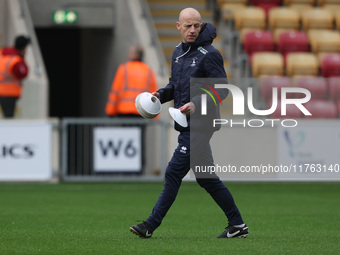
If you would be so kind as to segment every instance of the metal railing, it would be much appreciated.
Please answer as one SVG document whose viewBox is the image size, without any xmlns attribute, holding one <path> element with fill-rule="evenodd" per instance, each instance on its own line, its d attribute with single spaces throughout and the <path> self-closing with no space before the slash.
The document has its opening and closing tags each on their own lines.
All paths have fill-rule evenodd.
<svg viewBox="0 0 340 255">
<path fill-rule="evenodd" d="M 64 118 L 61 123 L 61 180 L 64 181 L 159 181 L 163 180 L 167 162 L 167 150 L 168 138 L 167 131 L 171 123 L 160 120 L 151 120 L 131 118 Z M 144 144 L 142 148 L 147 151 L 149 146 L 157 146 L 160 162 L 159 166 L 156 167 L 160 169 L 158 175 L 154 175 L 146 169 L 142 169 L 141 173 L 132 173 L 112 172 L 98 173 L 94 168 L 94 145 L 93 141 L 94 135 L 94 129 L 98 127 L 126 127 L 129 126 L 143 126 L 146 128 L 153 126 L 159 127 L 160 132 L 153 132 L 152 137 L 148 137 L 148 134 L 143 138 Z M 147 156 L 143 168 L 152 165 L 154 159 L 154 155 L 143 155 Z M 158 138 L 156 134 L 160 134 Z"/>
<path fill-rule="evenodd" d="M 163 77 L 165 75 L 167 75 L 166 61 L 165 56 L 164 56 L 162 47 L 158 38 L 158 34 L 153 21 L 149 7 L 148 3 L 144 0 L 140 0 L 140 4 L 142 9 L 142 16 L 145 20 L 149 29 L 150 33 L 150 41 L 151 45 L 155 48 L 157 52 L 157 56 L 159 64 L 159 75 Z"/>
<path fill-rule="evenodd" d="M 44 70 L 44 66 L 42 57 L 39 49 L 40 49 L 38 41 L 35 34 L 33 22 L 32 22 L 30 13 L 28 5 L 26 0 L 20 0 L 21 15 L 22 17 L 25 21 L 26 29 L 28 33 L 30 36 L 31 42 L 33 46 L 32 49 L 34 55 L 35 67 L 35 73 L 37 76 L 41 76 L 43 74 Z"/>
</svg>

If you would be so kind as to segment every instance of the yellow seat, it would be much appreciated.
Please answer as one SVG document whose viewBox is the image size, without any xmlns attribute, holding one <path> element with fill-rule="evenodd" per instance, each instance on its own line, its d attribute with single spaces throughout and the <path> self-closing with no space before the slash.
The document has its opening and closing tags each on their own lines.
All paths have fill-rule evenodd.
<svg viewBox="0 0 340 255">
<path fill-rule="evenodd" d="M 314 76 L 318 75 L 318 70 L 319 66 L 318 64 L 318 60 L 315 54 L 312 53 L 300 52 L 289 53 L 287 56 L 286 63 L 286 75 L 291 77 L 296 76 L 303 76 L 310 75 Z"/>
<path fill-rule="evenodd" d="M 304 4 L 313 5 L 315 4 L 315 0 L 284 0 L 284 4 L 286 5 L 297 4 Z"/>
<path fill-rule="evenodd" d="M 295 10 L 299 13 L 300 17 L 302 13 L 303 12 L 307 10 L 315 8 L 314 7 L 313 5 L 309 4 L 294 3 L 287 6 L 290 8 Z"/>
<path fill-rule="evenodd" d="M 303 11 L 301 15 L 302 19 L 302 26 L 304 30 L 313 29 L 333 29 L 333 26 L 334 16 L 331 11 L 328 10 L 323 8 L 314 8 L 307 10 Z"/>
<path fill-rule="evenodd" d="M 322 6 L 322 8 L 327 10 L 331 12 L 332 12 L 332 14 L 334 15 L 334 19 L 336 14 L 338 14 L 336 13 L 340 11 L 340 2 L 339 0 L 339 4 L 326 4 Z"/>
<path fill-rule="evenodd" d="M 248 2 L 248 0 L 217 0 L 217 4 L 221 7 L 225 4 L 241 4 L 246 5 Z"/>
<path fill-rule="evenodd" d="M 257 77 L 269 75 L 283 75 L 284 71 L 284 63 L 283 58 L 281 54 L 277 52 L 258 52 L 253 54 L 252 61 L 252 76 Z"/>
<path fill-rule="evenodd" d="M 308 31 L 308 35 L 311 47 L 311 51 L 315 53 L 326 52 L 340 52 L 340 34 L 338 31 L 332 30 L 324 30 L 312 29 Z"/>
<path fill-rule="evenodd" d="M 319 6 L 323 6 L 327 4 L 340 4 L 340 0 L 317 0 L 317 3 Z"/>
<path fill-rule="evenodd" d="M 236 10 L 234 13 L 235 29 L 240 30 L 246 28 L 261 29 L 265 29 L 266 25 L 266 20 L 265 13 L 263 9 L 259 7 L 248 7 L 240 10 Z"/>
<path fill-rule="evenodd" d="M 238 10 L 245 9 L 246 7 L 246 5 L 241 3 L 226 3 L 222 5 L 221 10 L 223 12 L 224 18 L 227 21 L 231 19 L 234 19 L 234 12 Z"/>
<path fill-rule="evenodd" d="M 270 29 L 274 30 L 278 28 L 293 29 L 299 29 L 300 25 L 300 16 L 297 10 L 285 7 L 276 7 L 278 8 L 273 8 L 269 10 L 269 25 Z"/>
</svg>

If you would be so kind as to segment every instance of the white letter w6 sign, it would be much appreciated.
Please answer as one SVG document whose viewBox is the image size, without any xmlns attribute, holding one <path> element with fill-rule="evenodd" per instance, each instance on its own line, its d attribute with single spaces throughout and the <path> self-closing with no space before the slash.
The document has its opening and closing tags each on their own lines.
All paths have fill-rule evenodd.
<svg viewBox="0 0 340 255">
<path fill-rule="evenodd" d="M 141 144 L 141 127 L 99 127 L 94 129 L 94 169 L 97 172 L 138 172 L 142 170 L 141 157 L 142 159 Z"/>
</svg>

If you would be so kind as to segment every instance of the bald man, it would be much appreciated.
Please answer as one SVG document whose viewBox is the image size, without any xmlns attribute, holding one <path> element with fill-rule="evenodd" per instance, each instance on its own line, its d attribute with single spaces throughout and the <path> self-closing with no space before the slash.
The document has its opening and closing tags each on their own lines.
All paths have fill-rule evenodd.
<svg viewBox="0 0 340 255">
<path fill-rule="evenodd" d="M 201 22 L 201 15 L 196 9 L 186 8 L 181 11 L 176 26 L 181 35 L 182 42 L 175 48 L 172 58 L 171 77 L 167 86 L 153 93 L 163 103 L 174 100 L 174 106 L 187 116 L 189 127 L 183 127 L 175 122 L 175 129 L 179 132 L 178 145 L 166 169 L 164 188 L 149 217 L 143 223 L 131 226 L 130 231 L 142 238 L 150 238 L 155 230 L 159 227 L 166 214 L 175 200 L 183 178 L 191 168 L 195 170 L 195 166 L 213 166 L 214 164 L 210 143 L 211 136 L 221 127 L 211 125 L 213 119 L 220 119 L 220 112 L 219 105 L 215 106 L 214 101 L 226 99 L 229 90 L 223 89 L 213 89 L 216 94 L 216 98 L 207 97 L 207 103 L 209 110 L 209 114 L 203 118 L 199 111 L 195 110 L 201 107 L 201 100 L 203 91 L 199 89 L 200 83 L 191 82 L 193 78 L 204 78 L 219 79 L 224 83 L 228 83 L 223 63 L 223 59 L 220 53 L 211 45 L 216 35 L 216 28 L 211 24 Z M 246 237 L 248 233 L 248 227 L 244 222 L 231 194 L 228 189 L 215 173 L 194 173 L 198 184 L 208 192 L 227 217 L 228 225 L 225 230 L 218 238 L 225 238 Z M 210 95 L 215 95 L 210 91 Z"/>
</svg>

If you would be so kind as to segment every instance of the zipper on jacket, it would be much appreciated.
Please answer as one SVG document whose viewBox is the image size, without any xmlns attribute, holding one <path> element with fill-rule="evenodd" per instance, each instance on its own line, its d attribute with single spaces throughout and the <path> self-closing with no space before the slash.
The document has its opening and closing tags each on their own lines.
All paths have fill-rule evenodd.
<svg viewBox="0 0 340 255">
<path fill-rule="evenodd" d="M 176 58 L 175 63 L 178 63 L 179 59 L 186 55 L 191 49 L 191 45 L 190 45 L 187 51 L 181 55 L 177 57 Z M 178 75 L 178 79 L 182 76 L 181 75 L 183 71 L 184 61 L 181 65 L 180 69 L 180 73 Z M 182 88 L 180 87 L 178 87 L 179 89 L 180 100 L 178 101 L 182 102 L 182 98 L 181 94 L 182 92 Z M 181 81 L 177 80 L 178 85 L 180 82 Z"/>
</svg>

